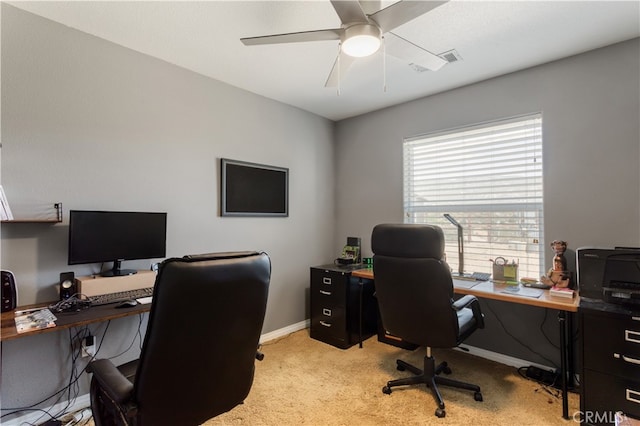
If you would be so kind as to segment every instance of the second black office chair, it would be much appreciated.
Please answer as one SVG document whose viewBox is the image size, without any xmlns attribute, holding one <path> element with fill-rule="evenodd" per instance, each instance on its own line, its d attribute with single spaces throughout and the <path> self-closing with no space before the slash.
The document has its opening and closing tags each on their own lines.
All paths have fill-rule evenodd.
<svg viewBox="0 0 640 426">
<path fill-rule="evenodd" d="M 485 326 L 477 297 L 467 295 L 454 302 L 453 283 L 449 268 L 442 260 L 444 252 L 444 234 L 438 226 L 405 224 L 380 224 L 373 229 L 371 240 L 376 292 L 382 323 L 387 332 L 408 342 L 426 347 L 423 370 L 397 359 L 397 370 L 410 370 L 415 376 L 389 381 L 383 389 L 383 393 L 390 394 L 392 387 L 404 385 L 423 384 L 430 388 L 438 405 L 435 414 L 439 417 L 445 417 L 445 405 L 437 385 L 445 385 L 474 391 L 475 401 L 482 401 L 482 394 L 479 386 L 440 376 L 440 373 L 450 374 L 451 370 L 445 361 L 436 366 L 430 348 L 454 348 L 477 329 Z"/>
<path fill-rule="evenodd" d="M 90 391 L 91 405 L 96 426 L 133 425 L 198 425 L 213 417 L 230 410 L 244 401 L 252 386 L 255 361 L 266 308 L 271 269 L 269 257 L 263 253 L 248 252 L 244 253 L 221 253 L 169 259 L 161 263 L 156 281 L 147 329 L 139 359 L 117 367 L 107 358 L 91 362 L 87 370 L 93 374 Z"/>
</svg>

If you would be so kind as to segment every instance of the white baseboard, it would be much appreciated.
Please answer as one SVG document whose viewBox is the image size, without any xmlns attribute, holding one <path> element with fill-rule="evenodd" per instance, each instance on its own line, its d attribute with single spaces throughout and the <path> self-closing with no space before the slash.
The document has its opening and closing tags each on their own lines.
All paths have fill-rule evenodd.
<svg viewBox="0 0 640 426">
<path fill-rule="evenodd" d="M 477 356 L 483 358 L 516 368 L 532 366 L 532 365 L 548 371 L 551 370 L 556 370 L 556 368 L 539 364 L 502 354 L 479 348 L 467 345 L 460 345 L 462 346 L 455 349 L 472 354 Z"/>
<path fill-rule="evenodd" d="M 31 412 L 20 416 L 11 418 L 7 420 L 3 419 L 1 423 L 4 426 L 21 426 L 27 424 L 39 424 L 49 420 L 49 416 L 41 411 L 37 411 Z M 72 413 L 90 407 L 90 398 L 89 394 L 85 394 L 78 397 L 67 408 L 67 402 L 65 401 L 50 407 L 41 409 L 50 413 L 58 413 L 65 409 L 65 413 Z"/>
<path fill-rule="evenodd" d="M 310 320 L 307 319 L 280 329 L 261 335 L 260 343 L 264 343 L 287 335 L 300 330 L 310 327 Z"/>
<path fill-rule="evenodd" d="M 493 361 L 518 368 L 533 365 L 546 370 L 554 370 L 554 368 L 490 351 L 472 346 L 464 345 L 467 350 L 458 348 L 455 350 L 460 350 Z M 261 335 L 260 343 L 264 343 L 285 336 L 294 332 L 308 328 L 310 325 L 310 320 L 305 320 L 280 329 Z M 36 422 L 43 422 L 47 417 L 40 411 L 7 420 L 3 420 L 2 424 L 8 426 L 19 426 L 25 424 L 32 424 Z M 89 394 L 85 394 L 76 398 L 74 402 L 69 406 L 66 412 L 72 412 L 81 410 L 90 406 Z M 63 409 L 67 403 L 63 402 L 48 408 L 42 409 L 51 413 L 56 413 Z"/>
</svg>

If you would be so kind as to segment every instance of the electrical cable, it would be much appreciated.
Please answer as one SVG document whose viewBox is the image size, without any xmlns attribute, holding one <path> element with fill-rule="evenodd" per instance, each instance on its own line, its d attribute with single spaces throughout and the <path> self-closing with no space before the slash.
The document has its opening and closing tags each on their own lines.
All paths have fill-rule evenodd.
<svg viewBox="0 0 640 426">
<path fill-rule="evenodd" d="M 78 397 L 80 390 L 78 382 L 87 369 L 89 363 L 95 359 L 101 349 L 112 320 L 107 320 L 106 324 L 96 350 L 95 354 L 91 356 L 86 365 L 79 371 L 77 367 L 77 362 L 82 353 L 82 348 L 81 343 L 74 349 L 74 342 L 81 342 L 88 336 L 93 334 L 86 325 L 81 328 L 74 328 L 74 334 L 72 334 L 72 328 L 68 329 L 69 341 L 71 349 L 71 371 L 67 385 L 43 399 L 28 406 L 20 407 L 0 408 L 0 410 L 10 412 L 0 415 L 0 419 L 17 413 L 29 411 L 40 411 L 44 414 L 35 421 L 40 421 L 45 414 L 49 416 L 49 420 L 55 420 L 59 417 L 65 415 L 68 409 Z M 125 354 L 132 348 L 137 339 L 140 343 L 140 348 L 142 348 L 142 326 L 144 314 L 140 313 L 138 316 L 138 323 L 136 331 L 131 342 L 127 348 L 119 354 L 107 358 L 112 359 Z M 51 406 L 55 406 L 60 400 L 66 391 L 67 398 L 67 404 L 54 415 L 47 410 L 33 407 L 45 403 L 51 399 L 56 398 L 54 402 Z M 77 422 L 71 424 L 75 425 L 80 424 Z M 32 423 L 33 426 L 39 423 Z M 29 422 L 23 422 L 29 424 Z"/>
<path fill-rule="evenodd" d="M 21 412 L 28 411 L 41 411 L 50 416 L 50 420 L 54 420 L 65 412 L 59 413 L 55 416 L 50 413 L 46 410 L 34 407 L 52 399 L 58 397 L 51 406 L 54 406 L 66 391 L 68 396 L 67 404 L 63 410 L 66 410 L 72 404 L 71 400 L 75 400 L 79 392 L 78 382 L 84 372 L 85 373 L 89 363 L 94 360 L 100 349 L 110 325 L 110 320 L 106 322 L 105 329 L 96 352 L 87 363 L 87 364 L 78 374 L 76 362 L 80 355 L 82 350 L 80 345 L 74 352 L 73 342 L 80 338 L 86 337 L 86 332 L 90 334 L 90 330 L 85 326 L 79 330 L 78 329 L 72 337 L 71 333 L 71 329 L 68 329 L 71 348 L 71 357 L 72 369 L 69 382 L 66 386 L 43 399 L 28 406 L 20 407 L 0 408 L 3 411 L 11 411 L 1 415 L 0 419 L 7 416 Z M 71 399 L 71 389 L 75 389 L 76 393 Z"/>
<path fill-rule="evenodd" d="M 55 420 L 57 416 L 54 415 L 47 410 L 34 407 L 52 399 L 56 398 L 51 406 L 55 406 L 61 398 L 63 393 L 69 389 L 80 378 L 78 377 L 74 378 L 75 362 L 76 358 L 74 355 L 72 346 L 71 354 L 72 360 L 72 374 L 70 378 L 70 382 L 63 388 L 41 400 L 28 406 L 13 408 L 2 408 L 3 411 L 11 411 L 8 413 L 3 414 L 0 418 L 17 413 L 27 411 L 42 411 L 44 414 L 35 421 L 40 421 L 45 414 L 49 416 L 51 420 Z M 71 329 L 69 329 L 69 338 L 72 343 L 75 336 L 71 336 Z M 68 403 L 65 409 L 71 404 Z"/>
<path fill-rule="evenodd" d="M 547 361 L 557 369 L 559 367 L 553 361 L 536 351 L 528 345 L 523 342 L 509 331 L 498 315 L 494 312 L 489 303 L 484 304 L 491 313 L 492 313 L 507 335 L 511 337 L 515 341 L 533 353 L 539 356 Z"/>
<path fill-rule="evenodd" d="M 542 334 L 550 345 L 559 350 L 560 346 L 554 343 L 549 337 L 546 333 L 544 329 L 544 325 L 548 317 L 548 313 L 549 309 L 548 308 L 544 308 L 544 317 L 542 322 L 540 325 L 540 329 Z"/>
</svg>

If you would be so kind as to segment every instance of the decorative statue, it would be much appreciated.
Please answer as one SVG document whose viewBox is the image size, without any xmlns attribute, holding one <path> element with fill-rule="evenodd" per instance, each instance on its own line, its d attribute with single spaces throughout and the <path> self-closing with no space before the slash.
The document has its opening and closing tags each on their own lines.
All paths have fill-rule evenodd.
<svg viewBox="0 0 640 426">
<path fill-rule="evenodd" d="M 541 277 L 541 282 L 548 285 L 564 288 L 570 286 L 570 274 L 567 270 L 567 263 L 564 254 L 568 244 L 564 241 L 559 240 L 555 240 L 550 244 L 555 254 L 553 261 L 553 267 L 548 271 L 546 275 Z"/>
</svg>

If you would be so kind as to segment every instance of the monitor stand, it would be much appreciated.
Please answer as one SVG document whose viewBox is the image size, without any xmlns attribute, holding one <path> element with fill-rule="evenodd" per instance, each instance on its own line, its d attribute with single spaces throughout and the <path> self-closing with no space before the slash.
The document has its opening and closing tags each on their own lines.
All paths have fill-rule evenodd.
<svg viewBox="0 0 640 426">
<path fill-rule="evenodd" d="M 110 270 L 102 272 L 100 275 L 104 277 L 112 277 L 132 275 L 137 273 L 137 270 L 127 269 L 121 269 L 121 260 L 115 260 L 113 268 Z"/>
</svg>

